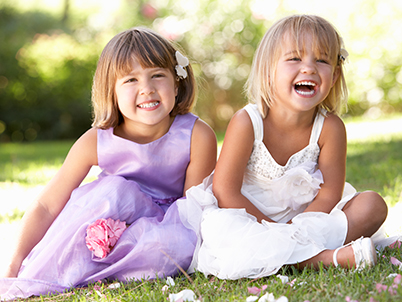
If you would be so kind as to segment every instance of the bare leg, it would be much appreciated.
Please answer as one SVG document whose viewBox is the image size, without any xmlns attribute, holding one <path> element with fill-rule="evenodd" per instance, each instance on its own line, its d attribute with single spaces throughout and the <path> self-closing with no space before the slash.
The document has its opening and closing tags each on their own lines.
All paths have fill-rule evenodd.
<svg viewBox="0 0 402 302">
<path fill-rule="evenodd" d="M 361 237 L 361 236 L 368 237 L 372 236 L 380 227 L 386 219 L 388 211 L 387 206 L 383 198 L 378 193 L 370 191 L 360 193 L 352 199 L 344 206 L 343 210 L 347 217 L 348 223 L 348 231 L 345 242 L 348 243 Z"/>
<path fill-rule="evenodd" d="M 387 206 L 384 200 L 377 192 L 367 191 L 358 194 L 345 205 L 343 209 L 348 221 L 348 232 L 346 237 L 345 244 L 355 240 L 361 237 L 370 237 L 378 230 L 385 220 L 387 216 L 388 210 Z M 327 267 L 333 265 L 333 255 L 335 250 L 325 250 L 315 256 L 297 265 L 298 268 L 311 267 L 317 269 L 320 263 Z M 347 246 L 340 249 L 337 255 L 337 260 L 339 265 L 344 268 L 350 268 L 355 267 L 356 263 L 352 246 Z"/>
<path fill-rule="evenodd" d="M 335 250 L 325 250 L 313 257 L 305 261 L 298 264 L 298 268 L 311 267 L 317 269 L 320 263 L 327 267 L 333 265 L 333 255 Z M 350 245 L 339 250 L 337 256 L 337 260 L 340 267 L 347 268 L 351 268 L 355 266 L 355 261 L 353 249 Z"/>
</svg>

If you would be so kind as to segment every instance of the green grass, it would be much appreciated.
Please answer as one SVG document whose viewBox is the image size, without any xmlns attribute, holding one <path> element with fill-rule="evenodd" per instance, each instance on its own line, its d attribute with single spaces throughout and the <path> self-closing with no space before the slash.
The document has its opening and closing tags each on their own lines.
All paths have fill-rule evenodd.
<svg viewBox="0 0 402 302">
<path fill-rule="evenodd" d="M 402 189 L 402 135 L 394 135 L 391 139 L 366 141 L 362 142 L 352 142 L 348 143 L 347 167 L 346 172 L 347 181 L 351 183 L 358 191 L 369 190 L 373 190 L 379 192 L 386 200 L 389 205 L 393 206 L 400 200 Z"/>
<path fill-rule="evenodd" d="M 191 275 L 189 279 L 182 275 L 175 278 L 176 285 L 169 287 L 167 291 L 162 291 L 167 282 L 162 279 L 139 282 L 119 283 L 120 287 L 116 289 L 107 288 L 112 282 L 98 283 L 85 288 L 79 288 L 57 296 L 36 297 L 28 300 L 33 301 L 169 301 L 169 294 L 179 292 L 185 289 L 192 289 L 200 301 L 244 301 L 251 295 L 248 291 L 248 287 L 261 287 L 266 285 L 267 289 L 260 294 L 273 293 L 275 297 L 285 296 L 292 301 L 402 301 L 402 286 L 397 286 L 392 290 L 378 291 L 378 284 L 385 285 L 392 289 L 393 278 L 388 275 L 402 273 L 397 266 L 390 264 L 390 257 L 395 257 L 401 260 L 401 250 L 387 248 L 379 252 L 378 263 L 373 269 L 356 272 L 339 268 L 323 268 L 316 270 L 305 269 L 300 271 L 286 266 L 278 273 L 288 277 L 290 281 L 295 280 L 294 285 L 282 283 L 276 275 L 255 280 L 244 279 L 236 280 L 221 280 L 211 276 L 207 277 L 199 273 Z M 388 136 L 375 137 L 360 141 L 349 141 L 348 146 L 347 169 L 347 179 L 358 191 L 370 189 L 380 193 L 391 207 L 399 201 L 402 190 L 402 128 L 401 133 Z M 41 142 L 26 144 L 0 144 L 0 183 L 16 182 L 27 187 L 45 184 L 58 169 L 73 142 L 66 141 L 62 142 Z M 17 219 L 21 216 L 21 212 L 6 217 L 8 221 Z M 217 136 L 222 140 L 224 135 Z"/>
<path fill-rule="evenodd" d="M 57 171 L 63 162 L 67 154 L 69 149 L 72 145 L 74 141 L 52 141 L 50 142 L 18 143 L 2 143 L 0 146 L 0 182 L 15 182 L 24 185 L 32 186 L 46 184 Z"/>
<path fill-rule="evenodd" d="M 378 264 L 371 270 L 365 269 L 360 272 L 338 268 L 321 268 L 317 270 L 306 269 L 299 271 L 290 267 L 285 267 L 277 274 L 289 277 L 289 282 L 284 283 L 275 275 L 254 280 L 249 279 L 231 280 L 221 280 L 212 276 L 207 277 L 200 273 L 196 273 L 187 278 L 183 275 L 175 278 L 175 285 L 169 287 L 165 292 L 163 288 L 166 284 L 165 280 L 161 279 L 139 282 L 119 283 L 120 287 L 116 289 L 107 288 L 114 282 L 95 283 L 85 288 L 77 288 L 58 296 L 31 298 L 30 301 L 142 301 L 169 301 L 169 294 L 179 292 L 185 289 L 191 289 L 200 301 L 206 302 L 219 301 L 244 301 L 251 295 L 248 290 L 249 287 L 268 287 L 257 296 L 272 292 L 276 299 L 284 295 L 290 301 L 402 301 L 402 285 L 394 288 L 394 292 L 386 291 L 378 292 L 377 283 L 392 289 L 393 278 L 391 274 L 400 274 L 398 267 L 388 263 L 391 256 L 400 258 L 401 250 L 387 248 L 380 252 Z M 293 285 L 289 283 L 294 280 Z"/>
</svg>

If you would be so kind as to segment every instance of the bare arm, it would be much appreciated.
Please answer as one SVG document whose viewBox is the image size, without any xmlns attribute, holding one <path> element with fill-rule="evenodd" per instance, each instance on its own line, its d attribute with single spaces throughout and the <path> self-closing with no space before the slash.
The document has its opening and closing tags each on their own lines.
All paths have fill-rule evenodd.
<svg viewBox="0 0 402 302">
<path fill-rule="evenodd" d="M 6 277 L 17 277 L 22 262 L 33 248 L 43 237 L 50 226 L 68 201 L 73 190 L 78 187 L 89 171 L 92 165 L 97 165 L 97 140 L 96 129 L 91 129 L 78 139 L 69 152 L 61 168 L 54 177 L 47 185 L 35 201 L 30 206 L 21 221 L 19 230 L 16 241 L 16 245 L 9 265 L 4 275 Z"/>
<path fill-rule="evenodd" d="M 319 211 L 329 213 L 339 201 L 342 196 L 345 181 L 346 167 L 346 151 L 347 147 L 346 138 L 346 132 L 345 127 L 341 119 L 335 115 L 329 115 L 325 120 L 322 132 L 319 141 L 320 148 L 321 150 L 318 161 L 318 166 L 323 175 L 324 181 L 318 194 L 312 203 L 307 208 L 304 212 L 315 211 Z"/>
<path fill-rule="evenodd" d="M 215 134 L 211 128 L 206 123 L 199 119 L 195 123 L 192 134 L 191 141 L 191 149 L 190 161 L 186 173 L 186 179 L 184 187 L 184 195 L 186 190 L 193 186 L 200 184 L 206 176 L 207 177 L 214 169 L 216 164 L 217 152 L 217 143 Z"/>
<path fill-rule="evenodd" d="M 243 181 L 243 176 L 250 156 L 252 152 L 254 140 L 254 132 L 251 120 L 247 112 L 244 109 L 237 112 L 233 117 L 228 126 L 225 137 L 222 149 L 216 168 L 213 181 L 213 190 L 214 194 L 218 200 L 219 207 L 224 208 L 245 208 L 248 213 L 256 217 L 259 222 L 262 220 L 273 221 L 266 216 L 251 202 L 241 193 L 241 189 Z"/>
</svg>

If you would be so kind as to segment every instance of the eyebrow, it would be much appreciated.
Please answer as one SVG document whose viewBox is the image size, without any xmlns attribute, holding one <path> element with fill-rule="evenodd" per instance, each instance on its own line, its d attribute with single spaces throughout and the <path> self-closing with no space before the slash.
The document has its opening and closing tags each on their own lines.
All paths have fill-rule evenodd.
<svg viewBox="0 0 402 302">
<path fill-rule="evenodd" d="M 284 56 L 287 56 L 288 55 L 301 53 L 302 51 L 299 52 L 295 50 L 291 50 L 293 51 L 290 51 L 284 54 Z"/>
<path fill-rule="evenodd" d="M 287 52 L 282 56 L 286 56 L 294 54 L 299 54 L 300 52 L 300 54 L 304 52 L 303 50 L 298 51 L 294 50 Z M 320 53 L 321 55 L 329 57 L 329 54 L 324 52 L 325 53 Z"/>
<path fill-rule="evenodd" d="M 166 69 L 168 68 L 158 67 L 146 67 L 143 69 L 152 69 L 156 72 L 165 70 Z M 140 71 L 133 69 L 128 73 L 127 72 L 126 76 L 135 75 L 139 73 L 140 73 Z"/>
</svg>

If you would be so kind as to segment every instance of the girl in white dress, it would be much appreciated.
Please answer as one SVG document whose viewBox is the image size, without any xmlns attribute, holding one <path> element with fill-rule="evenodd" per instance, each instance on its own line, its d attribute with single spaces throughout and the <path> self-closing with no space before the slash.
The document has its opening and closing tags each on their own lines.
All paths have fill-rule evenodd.
<svg viewBox="0 0 402 302">
<path fill-rule="evenodd" d="M 317 267 L 320 262 L 327 266 L 332 265 L 346 267 L 372 267 L 376 262 L 376 253 L 371 237 L 380 227 L 387 217 L 387 207 L 382 197 L 374 192 L 356 193 L 353 187 L 345 183 L 346 145 L 346 134 L 344 124 L 338 115 L 347 98 L 343 67 L 347 54 L 340 36 L 330 23 L 318 16 L 298 15 L 284 18 L 273 25 L 264 36 L 255 55 L 247 87 L 250 103 L 235 114 L 229 124 L 215 172 L 200 185 L 187 191 L 187 203 L 178 205 L 182 220 L 199 234 L 199 244 L 192 263 L 193 269 L 222 278 L 235 279 L 245 277 L 254 278 L 275 274 L 284 264 Z"/>
</svg>

